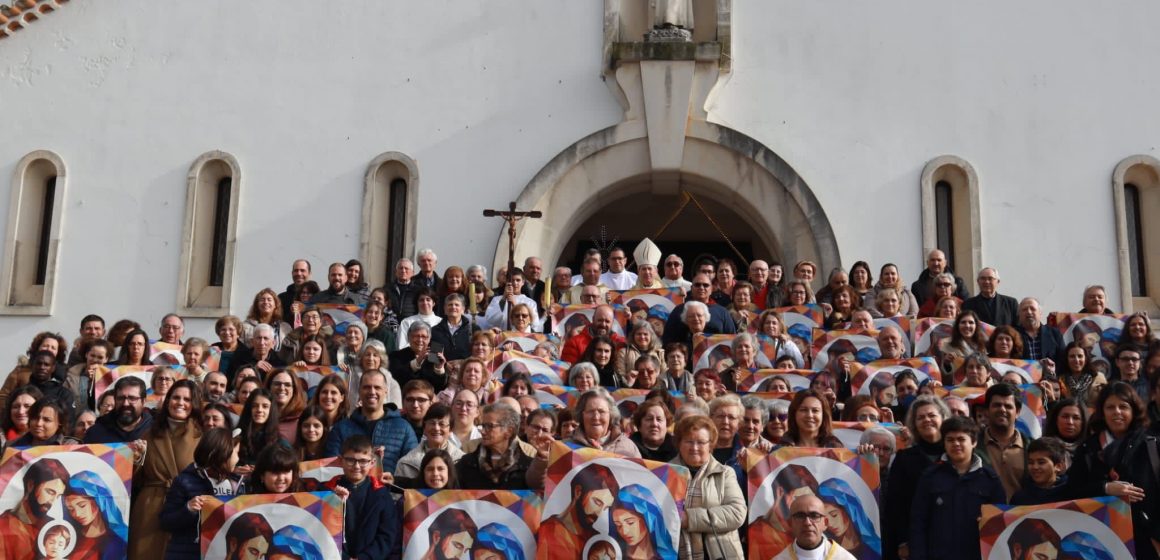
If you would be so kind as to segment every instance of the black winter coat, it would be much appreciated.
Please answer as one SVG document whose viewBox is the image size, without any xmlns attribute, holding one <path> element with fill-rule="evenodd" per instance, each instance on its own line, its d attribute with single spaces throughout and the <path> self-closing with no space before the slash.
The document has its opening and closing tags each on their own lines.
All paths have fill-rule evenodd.
<svg viewBox="0 0 1160 560">
<path fill-rule="evenodd" d="M 526 479 L 526 474 L 534 459 L 517 449 L 515 453 L 516 461 L 512 467 L 505 472 L 498 483 L 492 481 L 485 475 L 480 467 L 480 454 L 484 449 L 484 445 L 479 445 L 474 451 L 463 456 L 456 464 L 457 477 L 460 489 L 492 489 L 499 488 L 513 490 L 530 489 Z M 519 445 L 514 440 L 510 445 Z"/>
<path fill-rule="evenodd" d="M 187 507 L 188 501 L 197 496 L 215 495 L 213 485 L 200 471 L 196 464 L 190 464 L 173 481 L 166 495 L 166 499 L 159 518 L 161 528 L 171 533 L 171 537 L 165 552 L 165 560 L 197 560 L 201 557 L 199 542 L 199 513 L 190 511 Z M 236 494 L 243 494 L 244 490 L 239 483 Z"/>
<path fill-rule="evenodd" d="M 978 520 L 982 504 L 1001 504 L 1006 502 L 1006 494 L 997 474 L 988 467 L 982 466 L 976 456 L 977 467 L 961 476 L 950 463 L 940 462 L 927 469 L 921 477 L 916 490 L 911 512 L 909 548 L 910 560 L 980 560 L 981 556 Z"/>
<path fill-rule="evenodd" d="M 1083 442 L 1075 452 L 1072 465 L 1068 472 L 1065 494 L 1068 499 L 1079 499 L 1106 495 L 1104 484 L 1117 480 L 1129 482 L 1143 489 L 1145 496 L 1144 500 L 1131 505 L 1137 558 L 1143 560 L 1160 558 L 1150 543 L 1151 539 L 1160 540 L 1160 489 L 1155 472 L 1160 466 L 1152 455 L 1160 455 L 1160 441 L 1155 434 L 1142 429 L 1138 429 L 1113 442 L 1105 448 L 1101 448 L 1099 434 L 1093 435 Z"/>
</svg>

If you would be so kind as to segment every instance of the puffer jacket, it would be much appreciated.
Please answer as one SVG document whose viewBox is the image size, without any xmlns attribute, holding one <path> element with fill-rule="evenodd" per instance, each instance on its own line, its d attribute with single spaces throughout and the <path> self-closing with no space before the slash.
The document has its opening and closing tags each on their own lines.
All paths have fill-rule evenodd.
<svg viewBox="0 0 1160 560">
<path fill-rule="evenodd" d="M 385 450 L 382 460 L 382 470 L 394 474 L 398 460 L 419 444 L 414 430 L 406 419 L 396 410 L 387 410 L 385 415 L 376 422 L 367 421 L 361 410 L 356 410 L 350 417 L 341 421 L 333 427 L 328 436 L 325 447 L 326 457 L 339 457 L 342 443 L 346 438 L 356 434 L 366 435 L 375 447 L 383 446 Z"/>
<path fill-rule="evenodd" d="M 693 560 L 712 560 L 745 558 L 738 530 L 743 526 L 748 512 L 743 492 L 732 468 L 723 465 L 710 456 L 709 460 L 690 481 L 685 502 L 685 510 L 687 518 L 687 528 L 681 531 L 679 558 Z M 685 467 L 679 456 L 672 464 Z"/>
</svg>

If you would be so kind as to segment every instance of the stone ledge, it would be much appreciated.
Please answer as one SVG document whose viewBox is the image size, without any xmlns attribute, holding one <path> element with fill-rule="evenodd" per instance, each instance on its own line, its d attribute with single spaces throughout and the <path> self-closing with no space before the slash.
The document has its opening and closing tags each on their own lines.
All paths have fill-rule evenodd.
<svg viewBox="0 0 1160 560">
<path fill-rule="evenodd" d="M 619 42 L 613 43 L 611 55 L 611 63 L 614 68 L 625 62 L 654 61 L 678 61 L 719 62 L 722 58 L 722 45 L 718 42 L 645 42 Z"/>
</svg>

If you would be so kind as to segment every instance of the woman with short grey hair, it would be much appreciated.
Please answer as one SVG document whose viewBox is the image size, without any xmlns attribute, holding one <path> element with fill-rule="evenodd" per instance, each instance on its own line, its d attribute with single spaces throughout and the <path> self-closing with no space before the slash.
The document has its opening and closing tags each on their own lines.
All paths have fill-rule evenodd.
<svg viewBox="0 0 1160 560">
<path fill-rule="evenodd" d="M 479 447 L 464 456 L 456 463 L 456 473 L 462 489 L 528 489 L 527 476 L 533 459 L 523 451 L 517 439 L 521 421 L 521 412 L 505 402 L 496 402 L 483 407 L 480 426 L 482 435 Z"/>
</svg>

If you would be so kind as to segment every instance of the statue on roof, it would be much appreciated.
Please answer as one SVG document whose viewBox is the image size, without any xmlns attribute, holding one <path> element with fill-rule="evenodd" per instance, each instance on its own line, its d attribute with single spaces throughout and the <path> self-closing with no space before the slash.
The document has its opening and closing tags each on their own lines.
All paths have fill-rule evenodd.
<svg viewBox="0 0 1160 560">
<path fill-rule="evenodd" d="M 688 42 L 692 41 L 693 17 L 693 0 L 649 0 L 652 9 L 653 19 L 653 28 L 646 36 L 647 41 L 667 41 Z"/>
</svg>

